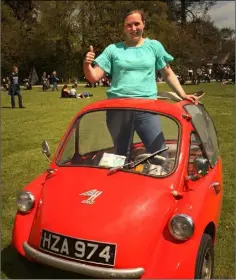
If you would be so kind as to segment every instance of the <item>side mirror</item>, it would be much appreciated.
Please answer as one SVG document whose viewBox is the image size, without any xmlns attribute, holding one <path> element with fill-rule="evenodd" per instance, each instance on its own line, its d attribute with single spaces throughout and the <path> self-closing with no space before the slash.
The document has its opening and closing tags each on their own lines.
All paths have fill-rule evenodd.
<svg viewBox="0 0 236 280">
<path fill-rule="evenodd" d="M 194 162 L 194 166 L 196 170 L 198 175 L 203 176 L 204 176 L 208 173 L 209 169 L 209 167 L 208 160 L 202 157 L 198 157 L 196 158 L 195 158 Z"/>
<path fill-rule="evenodd" d="M 45 154 L 45 155 L 50 162 L 49 156 L 50 158 L 51 155 L 49 145 L 47 142 L 47 141 L 44 140 L 42 144 L 42 153 Z"/>
</svg>

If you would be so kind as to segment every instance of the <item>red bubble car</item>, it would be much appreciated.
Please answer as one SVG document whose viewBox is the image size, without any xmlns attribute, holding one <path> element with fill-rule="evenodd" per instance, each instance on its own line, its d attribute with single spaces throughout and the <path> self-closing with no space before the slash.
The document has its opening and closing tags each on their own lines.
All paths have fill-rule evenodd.
<svg viewBox="0 0 236 280">
<path fill-rule="evenodd" d="M 43 152 L 51 162 L 50 168 L 24 188 L 17 198 L 17 213 L 15 219 L 13 233 L 13 245 L 19 253 L 29 260 L 89 277 L 98 278 L 196 278 L 209 279 L 213 277 L 214 248 L 216 240 L 216 233 L 219 222 L 223 191 L 222 172 L 222 162 L 219 152 L 216 130 L 211 118 L 201 103 L 197 105 L 181 99 L 170 92 L 160 93 L 158 100 L 121 99 L 98 101 L 83 108 L 74 118 L 62 138 L 52 159 L 48 143 L 44 141 L 42 146 Z M 137 128 L 139 124 L 139 114 L 150 115 L 159 122 L 165 145 L 152 153 L 143 141 L 144 137 Z M 119 120 L 108 125 L 108 115 L 112 113 L 118 113 Z"/>
</svg>

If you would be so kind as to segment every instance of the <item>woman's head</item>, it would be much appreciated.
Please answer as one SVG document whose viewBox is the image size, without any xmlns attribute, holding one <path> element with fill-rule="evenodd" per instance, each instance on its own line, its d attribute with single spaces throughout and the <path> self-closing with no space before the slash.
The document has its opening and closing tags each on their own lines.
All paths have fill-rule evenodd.
<svg viewBox="0 0 236 280">
<path fill-rule="evenodd" d="M 129 12 L 128 12 L 125 17 L 124 20 L 124 31 L 126 36 L 126 40 L 130 41 L 137 42 L 142 38 L 143 31 L 145 26 L 145 15 L 143 11 L 141 10 L 133 10 Z"/>
</svg>

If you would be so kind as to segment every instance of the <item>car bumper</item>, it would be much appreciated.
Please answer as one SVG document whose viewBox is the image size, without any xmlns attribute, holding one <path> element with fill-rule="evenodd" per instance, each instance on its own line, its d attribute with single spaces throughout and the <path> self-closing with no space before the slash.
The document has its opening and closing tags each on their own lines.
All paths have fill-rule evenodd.
<svg viewBox="0 0 236 280">
<path fill-rule="evenodd" d="M 118 278 L 122 279 L 126 278 L 130 279 L 141 278 L 144 272 L 143 268 L 118 269 L 111 268 L 97 267 L 85 264 L 70 261 L 63 259 L 47 254 L 41 252 L 33 248 L 26 242 L 24 242 L 23 246 L 26 256 L 31 258 L 37 261 L 60 269 L 77 273 L 92 277 L 107 278 L 114 279 Z"/>
</svg>

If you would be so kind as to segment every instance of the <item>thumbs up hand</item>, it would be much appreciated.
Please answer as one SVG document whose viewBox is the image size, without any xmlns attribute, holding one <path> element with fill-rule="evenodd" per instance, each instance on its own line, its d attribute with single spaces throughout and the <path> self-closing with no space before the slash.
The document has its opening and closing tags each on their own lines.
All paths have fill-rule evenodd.
<svg viewBox="0 0 236 280">
<path fill-rule="evenodd" d="M 93 51 L 93 46 L 91 45 L 90 44 L 89 51 L 86 55 L 85 60 L 86 65 L 87 64 L 92 64 L 94 60 L 95 56 L 94 49 Z"/>
</svg>

